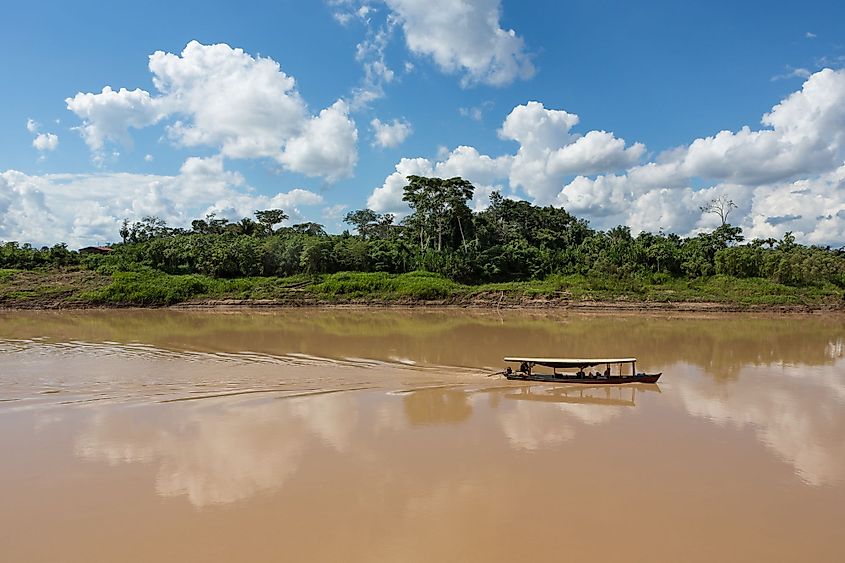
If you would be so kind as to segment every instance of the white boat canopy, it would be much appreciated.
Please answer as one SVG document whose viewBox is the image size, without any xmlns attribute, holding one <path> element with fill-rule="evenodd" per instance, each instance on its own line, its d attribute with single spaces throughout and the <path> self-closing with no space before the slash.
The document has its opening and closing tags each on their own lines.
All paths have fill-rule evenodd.
<svg viewBox="0 0 845 563">
<path fill-rule="evenodd" d="M 510 362 L 528 362 L 526 363 L 556 368 L 583 368 L 590 367 L 602 364 L 614 364 L 631 363 L 636 362 L 636 358 L 542 358 L 520 357 L 505 357 L 503 361 Z"/>
</svg>

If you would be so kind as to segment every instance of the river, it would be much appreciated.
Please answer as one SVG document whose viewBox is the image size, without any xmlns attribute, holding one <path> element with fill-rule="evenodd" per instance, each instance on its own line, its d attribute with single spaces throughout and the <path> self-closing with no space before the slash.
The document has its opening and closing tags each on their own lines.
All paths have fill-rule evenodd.
<svg viewBox="0 0 845 563">
<path fill-rule="evenodd" d="M 0 312 L 0 552 L 4 561 L 767 561 L 844 561 L 845 550 L 845 316 L 630 316 L 440 310 L 296 310 L 272 312 L 118 311 Z M 488 374 L 501 369 L 504 355 L 559 356 L 637 356 L 639 369 L 665 373 L 657 385 L 587 386 L 510 382 Z"/>
</svg>

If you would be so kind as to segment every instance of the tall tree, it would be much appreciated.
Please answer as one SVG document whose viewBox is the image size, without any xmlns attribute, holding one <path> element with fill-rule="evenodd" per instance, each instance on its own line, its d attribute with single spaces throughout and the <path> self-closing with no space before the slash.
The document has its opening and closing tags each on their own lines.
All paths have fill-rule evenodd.
<svg viewBox="0 0 845 563">
<path fill-rule="evenodd" d="M 462 219 L 471 222 L 472 218 L 472 212 L 466 204 L 472 197 L 474 193 L 474 186 L 470 182 L 459 177 L 454 177 L 445 181 L 445 197 L 447 206 L 451 216 L 457 221 L 463 247 L 466 251 L 466 237 L 464 232 Z"/>
<path fill-rule="evenodd" d="M 727 219 L 731 211 L 738 207 L 733 200 L 730 199 L 725 196 L 719 196 L 718 198 L 714 198 L 707 205 L 700 206 L 700 210 L 704 213 L 710 213 L 718 215 L 721 221 L 721 225 L 723 226 L 727 224 Z"/>
<path fill-rule="evenodd" d="M 447 179 L 433 178 L 412 175 L 407 177 L 408 184 L 404 189 L 403 198 L 415 212 L 405 220 L 414 230 L 420 232 L 420 250 L 426 250 L 428 243 L 436 234 L 436 251 L 442 252 L 444 235 L 448 226 L 453 222 L 457 224 L 465 246 L 465 238 L 461 216 L 465 220 L 472 215 L 466 203 L 472 196 L 474 189 L 471 183 L 459 177 L 455 177 Z"/>
<path fill-rule="evenodd" d="M 372 227 L 378 222 L 379 216 L 376 212 L 368 208 L 364 209 L 348 212 L 343 221 L 348 224 L 353 225 L 358 234 L 364 238 L 368 238 L 371 232 Z"/>
<path fill-rule="evenodd" d="M 272 235 L 274 233 L 273 226 L 283 222 L 290 218 L 280 209 L 272 209 L 268 210 L 256 210 L 254 214 L 258 222 L 263 225 L 268 235 Z"/>
<path fill-rule="evenodd" d="M 296 224 L 291 227 L 295 232 L 312 236 L 318 236 L 322 237 L 327 235 L 322 224 L 317 223 L 313 222 L 303 222 L 305 223 Z"/>
</svg>

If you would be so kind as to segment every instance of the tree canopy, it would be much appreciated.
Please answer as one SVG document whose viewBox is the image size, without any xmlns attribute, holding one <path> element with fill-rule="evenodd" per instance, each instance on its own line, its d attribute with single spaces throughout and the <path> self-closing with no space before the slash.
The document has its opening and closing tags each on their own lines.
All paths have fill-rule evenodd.
<svg viewBox="0 0 845 563">
<path fill-rule="evenodd" d="M 327 234 L 323 225 L 311 222 L 276 227 L 290 218 L 282 209 L 257 210 L 254 219 L 245 217 L 235 222 L 211 214 L 191 222 L 191 229 L 171 228 L 161 218 L 147 216 L 133 222 L 125 219 L 117 233 L 121 240 L 108 255 L 83 256 L 61 244 L 41 249 L 11 241 L 0 245 L 0 268 L 28 268 L 82 266 L 107 268 L 114 271 L 145 267 L 175 274 L 198 273 L 217 277 L 309 275 L 346 271 L 403 273 L 418 270 L 432 271 L 461 282 L 476 283 L 540 279 L 552 274 L 574 274 L 622 279 L 637 276 L 667 277 L 694 279 L 720 274 L 743 278 L 757 277 L 794 285 L 832 283 L 845 289 L 845 250 L 797 244 L 791 232 L 781 238 L 745 241 L 741 229 L 726 222 L 734 201 L 717 201 L 701 213 L 717 213 L 723 223 L 714 230 L 683 238 L 674 234 L 642 232 L 634 236 L 628 226 L 618 226 L 605 231 L 591 229 L 588 223 L 559 207 L 539 206 L 491 193 L 489 207 L 479 212 L 469 208 L 476 188 L 460 176 L 446 179 L 410 176 L 402 194 L 411 211 L 397 226 L 394 216 L 365 209 L 350 211 L 343 220 L 353 228 L 355 233 Z"/>
</svg>

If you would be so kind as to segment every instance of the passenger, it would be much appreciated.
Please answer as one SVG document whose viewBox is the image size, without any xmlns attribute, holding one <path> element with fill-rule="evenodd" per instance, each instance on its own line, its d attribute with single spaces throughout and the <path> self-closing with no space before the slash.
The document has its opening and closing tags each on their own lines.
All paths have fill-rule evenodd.
<svg viewBox="0 0 845 563">
<path fill-rule="evenodd" d="M 609 378 L 611 375 L 611 370 L 610 366 L 607 366 L 606 371 L 605 369 L 604 376 L 605 378 Z"/>
<path fill-rule="evenodd" d="M 525 374 L 529 374 L 530 370 L 529 366 L 527 362 L 522 362 L 520 366 L 520 367 L 519 371 Z"/>
<path fill-rule="evenodd" d="M 579 369 L 579 370 L 576 375 L 577 378 L 582 379 L 585 377 L 585 373 L 584 373 L 583 369 Z"/>
<path fill-rule="evenodd" d="M 595 376 L 592 370 L 589 373 L 588 377 L 590 378 L 594 378 Z"/>
</svg>

